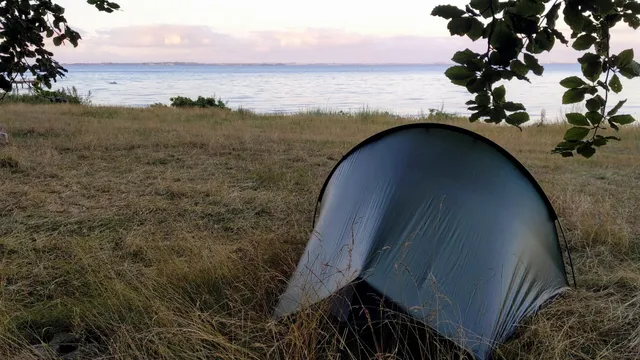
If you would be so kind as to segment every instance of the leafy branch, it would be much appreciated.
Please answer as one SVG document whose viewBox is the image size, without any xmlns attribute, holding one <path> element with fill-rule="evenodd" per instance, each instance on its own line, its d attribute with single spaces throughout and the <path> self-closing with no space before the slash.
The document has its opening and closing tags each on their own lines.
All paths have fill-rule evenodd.
<svg viewBox="0 0 640 360">
<path fill-rule="evenodd" d="M 480 119 L 488 123 L 500 123 L 504 121 L 519 128 L 531 119 L 523 104 L 506 100 L 506 88 L 498 82 L 515 79 L 530 82 L 529 73 L 542 77 L 544 70 L 536 55 L 553 50 L 557 41 L 568 47 L 570 41 L 557 28 L 561 8 L 564 21 L 571 29 L 572 48 L 579 51 L 585 51 L 595 47 L 595 53 L 588 52 L 578 59 L 585 80 L 576 76 L 568 77 L 559 83 L 567 89 L 562 98 L 562 104 L 571 104 L 586 101 L 588 112 L 584 114 L 572 113 L 567 115 L 567 120 L 574 126 L 565 133 L 563 141 L 552 151 L 566 157 L 573 156 L 574 151 L 585 157 L 593 156 L 596 147 L 606 145 L 609 140 L 621 140 L 616 136 L 605 136 L 598 134 L 598 130 L 606 130 L 605 123 L 617 133 L 620 126 L 635 122 L 631 115 L 617 115 L 626 101 L 620 102 L 607 112 L 607 105 L 610 90 L 619 94 L 622 90 L 620 75 L 630 79 L 640 76 L 640 65 L 634 61 L 633 49 L 628 49 L 616 55 L 610 55 L 611 29 L 622 20 L 635 30 L 640 26 L 640 4 L 635 0 L 550 0 L 472 0 L 463 9 L 450 5 L 440 5 L 433 8 L 432 15 L 449 20 L 447 27 L 452 36 L 466 36 L 474 42 L 483 39 L 487 42 L 487 53 L 480 54 L 468 49 L 456 52 L 451 59 L 456 63 L 444 72 L 453 84 L 466 87 L 468 92 L 476 96 L 465 103 L 472 113 L 469 121 L 474 122 Z M 597 93 L 604 90 L 604 96 Z M 604 75 L 604 81 L 599 79 Z"/>
<path fill-rule="evenodd" d="M 81 35 L 69 26 L 64 15 L 65 9 L 49 0 L 0 0 L 0 88 L 6 92 L 10 92 L 17 77 L 21 77 L 29 72 L 35 79 L 37 85 L 44 84 L 47 88 L 51 88 L 51 82 L 63 76 L 68 71 L 53 59 L 53 53 L 45 48 L 44 39 L 49 37 L 55 46 L 60 46 L 67 41 L 77 48 Z M 111 13 L 120 8 L 118 4 L 105 0 L 86 0 L 89 4 L 104 12 Z"/>
</svg>

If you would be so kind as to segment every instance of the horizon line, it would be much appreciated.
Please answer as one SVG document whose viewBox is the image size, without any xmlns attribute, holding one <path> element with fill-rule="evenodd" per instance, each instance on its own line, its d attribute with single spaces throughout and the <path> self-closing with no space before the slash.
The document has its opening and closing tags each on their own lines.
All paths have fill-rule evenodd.
<svg viewBox="0 0 640 360">
<path fill-rule="evenodd" d="M 418 65 L 427 66 L 452 66 L 457 64 L 453 62 L 442 62 L 420 63 L 396 63 L 392 62 L 386 63 L 372 63 L 360 62 L 356 63 L 324 62 L 313 63 L 283 62 L 221 62 L 217 63 L 201 62 L 175 61 L 161 61 L 157 62 L 149 61 L 141 62 L 69 62 L 61 63 L 62 66 L 79 65 L 197 65 L 220 66 L 236 65 L 245 66 L 299 66 L 320 65 L 343 66 L 348 65 L 352 66 L 356 65 L 381 66 L 414 66 Z M 544 65 L 574 65 L 579 64 L 576 62 L 551 62 L 547 63 L 540 63 Z"/>
</svg>

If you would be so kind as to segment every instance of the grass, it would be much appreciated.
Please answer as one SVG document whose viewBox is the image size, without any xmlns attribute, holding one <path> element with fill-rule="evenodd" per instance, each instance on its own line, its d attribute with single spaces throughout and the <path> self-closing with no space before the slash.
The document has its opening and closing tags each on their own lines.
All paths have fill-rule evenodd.
<svg viewBox="0 0 640 360">
<path fill-rule="evenodd" d="M 91 92 L 89 92 L 85 95 L 80 95 L 75 87 L 69 88 L 61 88 L 57 90 L 49 90 L 37 88 L 30 88 L 25 91 L 19 92 L 13 92 L 0 94 L 1 100 L 0 104 L 15 104 L 19 103 L 28 104 L 47 104 L 65 102 L 63 103 L 89 105 L 91 102 Z"/>
<path fill-rule="evenodd" d="M 292 324 L 271 323 L 269 316 L 308 239 L 315 201 L 322 182 L 337 160 L 354 145 L 378 131 L 409 121 L 382 114 L 341 115 L 311 112 L 290 116 L 261 116 L 248 111 L 161 108 L 135 109 L 56 105 L 6 104 L 0 118 L 12 137 L 10 146 L 0 149 L 0 359 L 36 359 L 45 350 L 41 345 L 64 333 L 79 343 L 78 358 L 131 359 L 329 359 L 341 337 L 326 322 L 321 309 L 311 309 Z M 549 153 L 565 131 L 566 124 L 531 127 L 520 133 L 516 128 L 475 124 L 449 117 L 443 120 L 478 132 L 501 144 L 527 166 L 545 189 L 565 226 L 577 274 L 578 289 L 570 291 L 523 325 L 515 338 L 500 347 L 500 359 L 636 359 L 640 353 L 640 147 L 640 129 L 625 129 L 622 142 L 604 147 L 593 159 L 564 159 Z"/>
</svg>

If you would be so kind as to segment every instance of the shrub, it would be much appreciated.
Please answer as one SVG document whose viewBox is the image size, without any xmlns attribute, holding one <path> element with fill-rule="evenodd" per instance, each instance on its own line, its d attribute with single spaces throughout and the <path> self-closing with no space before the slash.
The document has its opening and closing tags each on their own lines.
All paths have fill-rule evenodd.
<svg viewBox="0 0 640 360">
<path fill-rule="evenodd" d="M 220 99 L 216 99 L 215 97 L 210 97 L 206 98 L 199 95 L 195 101 L 187 97 L 179 96 L 170 98 L 172 107 L 177 107 L 181 108 L 188 107 L 211 108 L 215 108 L 228 109 L 227 104 Z"/>
<path fill-rule="evenodd" d="M 56 90 L 45 90 L 36 85 L 30 89 L 28 93 L 22 94 L 10 93 L 6 93 L 2 101 L 6 103 L 18 103 L 37 104 L 58 103 L 79 104 L 86 105 L 90 104 L 91 92 L 89 91 L 85 97 L 79 94 L 75 86 L 70 88 L 63 88 Z"/>
</svg>

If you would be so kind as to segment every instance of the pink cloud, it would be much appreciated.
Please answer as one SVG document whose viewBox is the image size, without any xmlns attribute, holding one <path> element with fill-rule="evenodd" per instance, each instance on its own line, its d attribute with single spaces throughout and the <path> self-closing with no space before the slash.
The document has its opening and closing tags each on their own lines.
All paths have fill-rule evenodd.
<svg viewBox="0 0 640 360">
<path fill-rule="evenodd" d="M 467 47 L 480 52 L 487 46 L 480 41 L 473 44 L 468 38 L 456 37 L 399 36 L 385 37 L 366 35 L 341 30 L 321 29 L 309 29 L 285 31 L 262 31 L 243 36 L 236 36 L 219 32 L 209 27 L 181 25 L 151 25 L 114 28 L 100 31 L 94 35 L 86 35 L 78 48 L 68 46 L 53 49 L 60 62 L 153 62 L 170 61 L 240 63 L 261 62 L 338 63 L 448 63 L 455 52 Z M 581 54 L 558 43 L 552 54 L 541 54 L 541 61 L 572 62 Z M 617 42 L 613 46 L 615 51 L 630 47 L 640 50 L 633 31 L 621 28 L 613 39 Z"/>
</svg>

